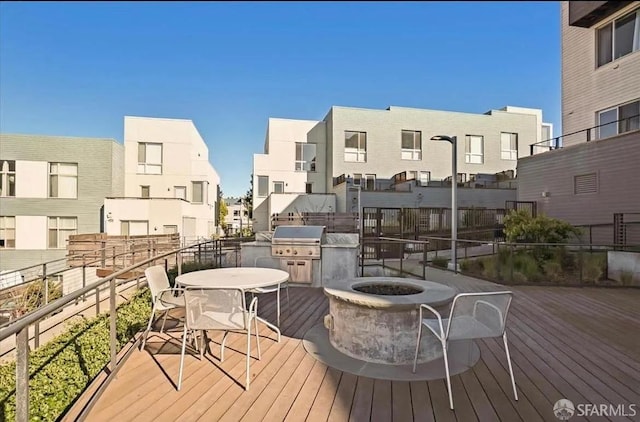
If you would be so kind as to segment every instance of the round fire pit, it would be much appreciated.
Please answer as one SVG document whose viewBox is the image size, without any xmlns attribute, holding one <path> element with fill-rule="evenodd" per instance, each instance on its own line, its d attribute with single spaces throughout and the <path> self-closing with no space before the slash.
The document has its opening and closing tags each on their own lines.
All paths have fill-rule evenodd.
<svg viewBox="0 0 640 422">
<path fill-rule="evenodd" d="M 394 277 L 361 277 L 347 280 L 339 286 L 325 287 L 324 291 L 329 300 L 330 315 L 325 316 L 325 326 L 328 330 L 330 344 L 339 351 L 351 357 L 368 362 L 395 365 L 413 364 L 418 328 L 418 316 L 420 304 L 427 304 L 434 307 L 440 311 L 450 303 L 456 292 L 452 288 L 433 282 Z M 442 351 L 438 340 L 433 336 L 423 336 L 419 358 L 420 364 L 441 357 Z"/>
</svg>

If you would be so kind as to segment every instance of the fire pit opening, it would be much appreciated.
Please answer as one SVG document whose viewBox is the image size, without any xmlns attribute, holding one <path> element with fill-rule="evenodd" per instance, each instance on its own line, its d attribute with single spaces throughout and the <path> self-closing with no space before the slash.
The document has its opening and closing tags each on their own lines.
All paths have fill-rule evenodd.
<svg viewBox="0 0 640 422">
<path fill-rule="evenodd" d="M 398 296 L 403 295 L 412 295 L 422 293 L 424 290 L 418 287 L 410 285 L 398 283 L 368 283 L 352 286 L 353 290 L 366 294 Z"/>
</svg>

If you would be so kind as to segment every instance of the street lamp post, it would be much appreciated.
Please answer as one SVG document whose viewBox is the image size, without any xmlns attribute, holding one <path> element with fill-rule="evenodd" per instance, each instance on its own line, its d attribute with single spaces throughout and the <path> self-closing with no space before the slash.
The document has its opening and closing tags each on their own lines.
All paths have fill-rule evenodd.
<svg viewBox="0 0 640 422">
<path fill-rule="evenodd" d="M 431 140 L 440 141 L 446 141 L 452 144 L 452 188 L 451 211 L 452 215 L 451 220 L 451 263 L 454 273 L 457 273 L 458 269 L 457 264 L 457 221 L 458 217 L 457 206 L 457 137 L 455 136 L 451 137 L 443 135 L 432 136 Z"/>
</svg>

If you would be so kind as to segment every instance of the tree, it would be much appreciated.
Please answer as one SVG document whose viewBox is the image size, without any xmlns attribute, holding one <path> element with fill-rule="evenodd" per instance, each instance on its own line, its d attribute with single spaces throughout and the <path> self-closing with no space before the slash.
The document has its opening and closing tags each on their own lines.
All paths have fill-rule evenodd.
<svg viewBox="0 0 640 422">
<path fill-rule="evenodd" d="M 244 201 L 245 206 L 247 209 L 248 214 L 249 218 L 252 218 L 253 204 L 253 174 L 251 174 L 250 181 L 250 188 L 246 193 L 243 199 Z"/>
<path fill-rule="evenodd" d="M 219 211 L 218 220 L 221 227 L 225 232 L 226 234 L 227 229 L 227 225 L 225 219 L 225 218 L 228 214 L 228 209 L 225 201 L 223 198 L 222 192 L 220 189 L 219 202 Z"/>
</svg>

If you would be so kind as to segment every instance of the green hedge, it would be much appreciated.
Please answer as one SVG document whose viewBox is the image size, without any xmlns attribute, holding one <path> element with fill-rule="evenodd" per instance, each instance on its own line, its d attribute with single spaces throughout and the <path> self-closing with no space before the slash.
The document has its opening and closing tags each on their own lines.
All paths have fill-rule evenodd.
<svg viewBox="0 0 640 422">
<path fill-rule="evenodd" d="M 101 314 L 91 319 L 73 322 L 65 332 L 38 349 L 30 353 L 29 365 L 30 421 L 53 421 L 59 418 L 88 386 L 91 382 L 110 361 L 109 336 L 109 314 Z M 136 293 L 129 301 L 117 307 L 117 347 L 119 351 L 138 331 L 145 329 L 151 310 L 151 297 L 149 289 L 145 288 Z M 0 366 L 0 420 L 15 420 L 15 361 Z"/>
</svg>

